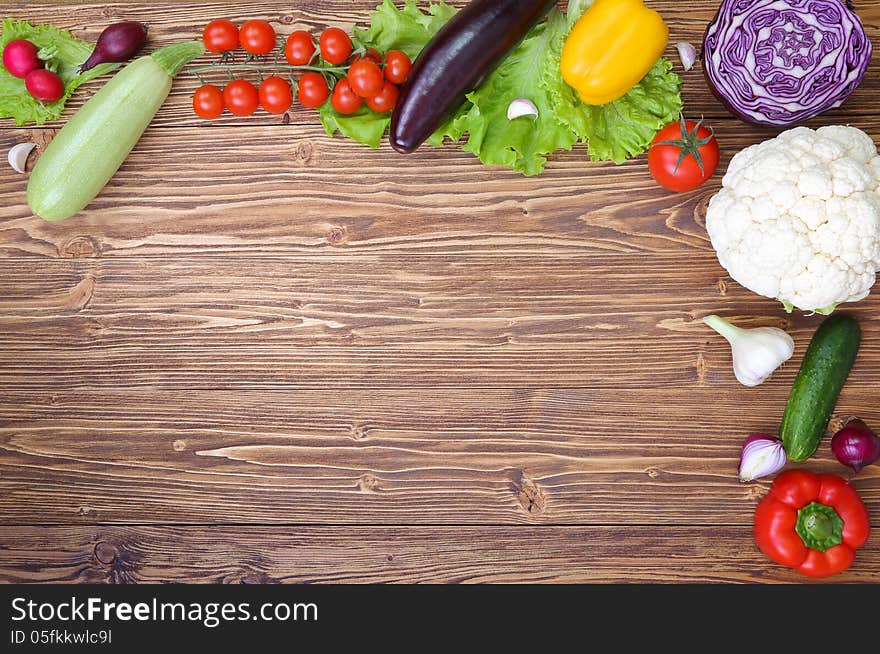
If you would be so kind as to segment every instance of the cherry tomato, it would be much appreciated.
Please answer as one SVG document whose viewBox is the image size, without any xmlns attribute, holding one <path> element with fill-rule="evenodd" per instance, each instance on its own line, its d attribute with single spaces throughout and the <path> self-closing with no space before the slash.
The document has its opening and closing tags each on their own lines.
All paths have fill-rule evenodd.
<svg viewBox="0 0 880 654">
<path fill-rule="evenodd" d="M 251 20 L 244 23 L 240 29 L 239 36 L 242 47 L 248 52 L 254 55 L 265 55 L 273 51 L 276 46 L 276 34 L 274 29 L 268 22 L 261 20 Z"/>
<path fill-rule="evenodd" d="M 287 40 L 285 48 L 285 55 L 289 64 L 293 66 L 302 66 L 307 65 L 311 62 L 316 49 L 314 41 L 311 34 L 301 29 L 290 34 Z"/>
<path fill-rule="evenodd" d="M 347 77 L 352 91 L 364 98 L 368 98 L 376 96 L 382 89 L 384 84 L 384 80 L 382 71 L 376 63 L 369 60 L 364 59 L 351 65 L 349 69 Z"/>
<path fill-rule="evenodd" d="M 369 108 L 378 113 L 385 113 L 393 110 L 397 102 L 399 93 L 398 88 L 390 82 L 386 81 L 381 90 L 376 96 L 367 99 L 367 104 Z"/>
<path fill-rule="evenodd" d="M 353 64 L 364 59 L 373 61 L 375 63 L 381 65 L 383 60 L 381 55 L 376 49 L 372 48 L 368 48 L 364 54 L 355 54 L 351 59 L 351 64 Z"/>
<path fill-rule="evenodd" d="M 391 82 L 398 85 L 403 84 L 406 80 L 412 67 L 412 61 L 406 53 L 398 50 L 391 50 L 386 55 L 386 62 L 384 74 L 386 79 Z"/>
<path fill-rule="evenodd" d="M 326 101 L 330 94 L 328 84 L 321 74 L 314 72 L 307 72 L 302 75 L 299 82 L 299 87 L 297 96 L 299 101 L 304 107 L 316 109 L 322 106 Z"/>
<path fill-rule="evenodd" d="M 235 24 L 228 20 L 217 19 L 209 22 L 203 31 L 203 42 L 207 50 L 214 54 L 236 50 L 239 45 L 239 29 Z"/>
<path fill-rule="evenodd" d="M 329 63 L 336 65 L 340 65 L 347 61 L 353 49 L 352 43 L 350 37 L 342 30 L 338 28 L 328 28 L 320 35 L 320 47 L 322 57 Z"/>
<path fill-rule="evenodd" d="M 351 89 L 348 79 L 342 79 L 335 85 L 331 98 L 331 106 L 339 113 L 345 115 L 350 115 L 357 111 L 363 104 L 364 100 Z"/>
<path fill-rule="evenodd" d="M 44 102 L 54 102 L 61 98 L 64 94 L 64 83 L 58 75 L 45 69 L 40 68 L 31 71 L 25 78 L 25 86 L 29 94 L 35 98 Z"/>
<path fill-rule="evenodd" d="M 253 114 L 259 105 L 259 95 L 257 89 L 249 82 L 245 80 L 234 80 L 225 87 L 223 94 L 224 103 L 231 113 L 237 116 L 248 116 Z"/>
<path fill-rule="evenodd" d="M 293 98 L 290 83 L 286 80 L 279 77 L 272 76 L 265 79 L 259 87 L 259 94 L 260 104 L 268 113 L 275 114 L 281 114 L 287 111 L 292 106 Z"/>
<path fill-rule="evenodd" d="M 224 108 L 224 104 L 223 91 L 216 86 L 208 84 L 202 86 L 195 91 L 193 98 L 193 109 L 196 115 L 204 119 L 216 119 L 222 115 Z"/>
<path fill-rule="evenodd" d="M 700 122 L 686 121 L 683 116 L 679 122 L 669 124 L 657 134 L 649 151 L 648 158 L 649 169 L 653 178 L 666 189 L 678 192 L 687 191 L 697 188 L 713 175 L 719 162 L 719 147 L 712 131 Z"/>
</svg>

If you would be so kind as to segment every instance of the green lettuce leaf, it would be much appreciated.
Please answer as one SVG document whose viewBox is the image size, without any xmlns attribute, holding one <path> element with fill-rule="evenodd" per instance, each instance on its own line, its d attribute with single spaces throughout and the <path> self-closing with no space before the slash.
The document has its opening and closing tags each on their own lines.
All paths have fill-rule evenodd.
<svg viewBox="0 0 880 654">
<path fill-rule="evenodd" d="M 82 74 L 78 74 L 78 68 L 91 54 L 93 46 L 72 36 L 70 32 L 47 25 L 34 26 L 28 22 L 4 19 L 0 33 L 0 56 L 8 43 L 14 40 L 23 39 L 30 41 L 40 49 L 40 57 L 47 61 L 46 67 L 58 74 L 65 84 L 65 95 L 53 103 L 42 103 L 28 94 L 23 80 L 14 77 L 0 66 L 0 118 L 12 118 L 18 126 L 33 122 L 39 125 L 59 118 L 68 99 L 81 84 L 118 68 L 118 64 L 102 64 Z"/>
<path fill-rule="evenodd" d="M 414 59 L 429 41 L 456 12 L 455 8 L 443 2 L 431 3 L 425 13 L 418 8 L 415 0 L 406 0 L 403 8 L 398 10 L 392 0 L 384 0 L 370 16 L 370 27 L 366 29 L 355 29 L 355 36 L 368 47 L 373 47 L 383 53 L 393 49 L 401 50 Z"/>
<path fill-rule="evenodd" d="M 462 149 L 477 155 L 484 164 L 507 166 L 528 176 L 542 173 L 549 154 L 560 149 L 570 150 L 577 141 L 577 136 L 572 129 L 556 118 L 554 93 L 550 89 L 564 84 L 558 65 L 553 59 L 554 45 L 563 41 L 569 29 L 564 15 L 554 8 L 548 15 L 547 20 L 537 25 L 468 98 L 472 104 L 471 109 L 454 121 L 454 130 L 467 133 L 467 140 Z M 523 117 L 510 121 L 506 118 L 509 103 L 518 98 L 524 98 L 532 101 L 538 109 L 538 118 Z"/>
<path fill-rule="evenodd" d="M 591 160 L 611 161 L 619 164 L 646 151 L 659 130 L 666 125 L 677 120 L 684 109 L 680 92 L 681 82 L 680 77 L 672 72 L 672 63 L 662 57 L 632 90 L 619 100 L 600 106 L 582 105 L 572 90 L 570 103 L 561 98 L 558 113 L 559 118 L 575 131 L 580 139 L 587 143 Z"/>
<path fill-rule="evenodd" d="M 373 148 L 379 148 L 384 134 L 390 122 L 390 114 L 386 113 L 380 114 L 370 110 L 365 104 L 352 115 L 343 115 L 336 112 L 328 101 L 318 111 L 319 118 L 327 134 L 332 137 L 337 131 L 347 137 Z"/>
<path fill-rule="evenodd" d="M 369 29 L 355 29 L 355 35 L 364 46 L 373 48 L 383 53 L 396 49 L 401 50 L 414 59 L 442 26 L 455 14 L 456 9 L 443 2 L 433 3 L 427 8 L 427 13 L 420 10 L 414 0 L 406 0 L 402 9 L 398 9 L 392 0 L 384 0 L 371 15 Z M 390 114 L 376 114 L 365 106 L 350 116 L 340 114 L 334 110 L 329 101 L 319 110 L 319 117 L 327 133 L 331 136 L 337 131 L 359 142 L 374 148 L 379 148 L 382 137 L 390 123 Z M 454 133 L 451 127 L 454 115 L 437 132 L 432 138 L 433 143 L 439 145 L 443 143 L 443 135 L 447 132 Z M 453 139 L 460 138 L 460 134 Z"/>
</svg>

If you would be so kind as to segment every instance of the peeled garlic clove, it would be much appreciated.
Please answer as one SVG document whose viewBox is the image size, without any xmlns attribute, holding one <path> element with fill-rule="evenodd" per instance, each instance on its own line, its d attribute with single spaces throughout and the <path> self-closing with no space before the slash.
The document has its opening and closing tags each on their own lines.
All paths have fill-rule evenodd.
<svg viewBox="0 0 880 654">
<path fill-rule="evenodd" d="M 27 159 L 32 150 L 38 146 L 34 143 L 22 143 L 14 146 L 8 151 L 8 161 L 11 167 L 17 172 L 22 174 L 25 173 L 25 168 Z"/>
<path fill-rule="evenodd" d="M 507 112 L 507 118 L 512 121 L 517 118 L 528 115 L 537 118 L 539 114 L 537 107 L 532 101 L 524 98 L 519 98 L 512 101 L 509 106 Z"/>
<path fill-rule="evenodd" d="M 687 72 L 695 65 L 697 55 L 695 47 L 689 43 L 677 43 L 676 45 L 682 65 Z"/>
</svg>

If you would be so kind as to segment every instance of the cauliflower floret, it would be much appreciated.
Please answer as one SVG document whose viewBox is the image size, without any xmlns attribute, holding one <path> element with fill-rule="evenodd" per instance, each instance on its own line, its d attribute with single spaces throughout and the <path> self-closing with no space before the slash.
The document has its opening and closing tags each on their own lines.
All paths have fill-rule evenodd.
<svg viewBox="0 0 880 654">
<path fill-rule="evenodd" d="M 814 130 L 804 127 L 793 128 L 772 139 L 743 150 L 734 157 L 723 179 L 721 191 L 710 200 L 705 225 L 721 264 L 738 283 L 761 295 L 777 298 L 790 308 L 827 313 L 839 304 L 866 298 L 880 270 L 880 156 L 871 138 L 859 129 L 845 126 L 830 126 Z"/>
</svg>

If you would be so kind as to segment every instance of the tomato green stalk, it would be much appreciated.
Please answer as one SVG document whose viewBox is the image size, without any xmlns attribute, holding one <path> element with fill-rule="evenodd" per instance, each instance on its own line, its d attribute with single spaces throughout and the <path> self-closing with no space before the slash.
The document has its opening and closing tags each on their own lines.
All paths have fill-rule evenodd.
<svg viewBox="0 0 880 654">
<path fill-rule="evenodd" d="M 58 133 L 38 161 L 30 177 L 27 192 L 28 203 L 35 214 L 48 221 L 59 221 L 71 217 L 87 206 L 100 192 L 120 167 L 170 93 L 173 77 L 188 63 L 205 52 L 201 40 L 169 46 L 130 63 L 89 99 Z"/>
</svg>

